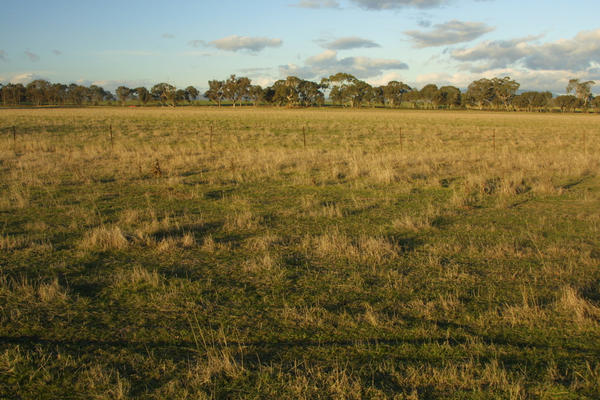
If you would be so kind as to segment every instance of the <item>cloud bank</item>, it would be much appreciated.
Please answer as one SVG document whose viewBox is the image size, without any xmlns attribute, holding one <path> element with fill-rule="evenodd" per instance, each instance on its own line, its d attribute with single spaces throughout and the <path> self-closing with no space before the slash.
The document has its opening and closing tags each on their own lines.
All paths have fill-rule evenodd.
<svg viewBox="0 0 600 400">
<path fill-rule="evenodd" d="M 427 9 L 439 7 L 448 4 L 451 0 L 349 0 L 350 3 L 366 10 L 393 10 L 412 7 L 411 8 Z M 297 7 L 313 9 L 330 8 L 341 8 L 339 2 L 335 0 L 303 0 L 293 5 Z"/>
<path fill-rule="evenodd" d="M 288 76 L 292 75 L 307 79 L 311 79 L 325 77 L 340 72 L 345 72 L 353 75 L 361 79 L 365 79 L 380 75 L 385 71 L 394 70 L 403 70 L 408 69 L 408 65 L 398 60 L 363 57 L 354 57 L 338 58 L 337 52 L 333 50 L 326 50 L 325 52 L 307 59 L 304 66 L 300 66 L 293 64 L 284 65 L 279 68 L 281 76 Z"/>
<path fill-rule="evenodd" d="M 583 31 L 579 33 L 572 39 L 563 39 L 553 42 L 538 44 L 534 43 L 539 37 L 530 37 L 508 40 L 486 41 L 469 48 L 454 49 L 450 54 L 453 59 L 468 63 L 466 67 L 475 72 L 487 69 L 504 68 L 514 65 L 518 65 L 533 70 L 563 70 L 580 71 L 595 67 L 600 63 L 600 29 L 590 31 Z"/>
<path fill-rule="evenodd" d="M 433 29 L 427 31 L 419 30 L 411 30 L 403 32 L 412 38 L 415 43 L 415 48 L 424 48 L 468 42 L 478 38 L 485 34 L 494 30 L 494 28 L 490 27 L 483 23 L 477 22 L 465 22 L 454 20 L 445 23 L 433 25 Z"/>
<path fill-rule="evenodd" d="M 245 50 L 253 52 L 258 52 L 263 50 L 268 47 L 280 47 L 283 42 L 281 39 L 268 38 L 264 37 L 247 37 L 235 35 L 229 36 L 206 43 L 209 45 L 221 50 L 236 52 L 236 51 Z M 197 43 L 197 45 L 202 44 L 202 41 L 193 41 L 190 43 Z"/>
<path fill-rule="evenodd" d="M 322 46 L 327 49 L 334 50 L 347 50 L 361 48 L 376 48 L 381 46 L 375 42 L 371 40 L 353 36 L 351 37 L 345 37 L 341 38 L 328 42 L 324 43 Z"/>
</svg>

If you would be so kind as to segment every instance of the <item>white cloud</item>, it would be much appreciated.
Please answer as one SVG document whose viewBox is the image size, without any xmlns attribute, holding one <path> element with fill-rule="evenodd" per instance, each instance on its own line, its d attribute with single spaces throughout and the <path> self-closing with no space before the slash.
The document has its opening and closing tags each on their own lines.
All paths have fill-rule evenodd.
<svg viewBox="0 0 600 400">
<path fill-rule="evenodd" d="M 34 80 L 41 79 L 48 80 L 45 72 L 43 70 L 38 72 L 21 72 L 13 75 L 9 78 L 1 80 L 6 83 L 10 82 L 14 84 L 22 83 L 20 84 L 26 84 Z"/>
<path fill-rule="evenodd" d="M 247 37 L 235 35 L 215 40 L 208 43 L 208 45 L 212 46 L 221 50 L 234 51 L 247 50 L 253 52 L 258 52 L 268 47 L 279 47 L 283 43 L 281 39 L 277 39 L 262 37 Z M 205 44 L 201 41 L 193 41 L 189 43 Z"/>
<path fill-rule="evenodd" d="M 159 55 L 159 53 L 151 51 L 141 50 L 106 50 L 108 51 L 103 51 L 98 53 L 99 55 L 112 56 L 155 56 Z"/>
<path fill-rule="evenodd" d="M 348 0 L 350 3 L 367 10 L 389 10 L 407 8 L 418 8 L 423 9 L 440 7 L 449 3 L 451 0 Z M 292 6 L 304 8 L 316 9 L 329 8 L 340 8 L 340 2 L 336 0 L 302 0 Z"/>
<path fill-rule="evenodd" d="M 340 6 L 338 1 L 334 0 L 302 0 L 298 3 L 293 5 L 294 6 L 302 8 L 314 9 L 327 8 L 339 8 Z"/>
<path fill-rule="evenodd" d="M 351 0 L 351 2 L 362 8 L 370 10 L 401 9 L 400 8 L 412 7 L 424 9 L 425 8 L 433 8 L 442 6 L 449 3 L 449 0 Z"/>
<path fill-rule="evenodd" d="M 450 85 L 456 86 L 462 89 L 466 89 L 470 83 L 478 79 L 509 76 L 521 84 L 520 90 L 525 91 L 535 90 L 540 91 L 550 91 L 558 94 L 565 93 L 569 79 L 575 78 L 579 78 L 583 80 L 596 80 L 600 79 L 600 71 L 593 73 L 586 71 L 575 72 L 566 70 L 531 70 L 523 68 L 496 68 L 480 72 L 476 72 L 462 71 L 454 73 L 440 73 L 422 74 L 416 77 L 416 82 L 417 86 L 421 87 L 429 83 L 434 83 L 439 86 Z"/>
<path fill-rule="evenodd" d="M 457 49 L 451 52 L 451 57 L 457 60 L 471 63 L 470 68 L 474 71 L 496 68 L 500 68 L 519 65 L 532 70 L 558 70 L 580 71 L 595 67 L 600 63 L 600 29 L 592 31 L 583 31 L 579 33 L 572 39 L 563 39 L 553 42 L 539 44 L 531 43 L 540 37 L 531 37 L 499 41 L 486 41 L 470 48 Z"/>
<path fill-rule="evenodd" d="M 427 31 L 419 30 L 411 30 L 403 32 L 414 39 L 415 47 L 420 48 L 448 45 L 471 41 L 485 34 L 494 30 L 494 28 L 490 27 L 483 23 L 477 22 L 465 22 L 453 20 L 445 23 L 433 25 L 433 29 Z"/>
<path fill-rule="evenodd" d="M 392 72 L 386 72 L 379 76 L 368 79 L 366 81 L 373 86 L 382 86 L 386 85 L 391 81 L 398 81 L 402 82 L 405 79 L 401 73 L 390 71 Z"/>
<path fill-rule="evenodd" d="M 114 92 L 119 86 L 123 86 L 128 87 L 133 89 L 142 86 L 150 89 L 156 82 L 146 79 L 124 80 L 95 80 L 91 81 L 89 80 L 81 79 L 76 82 L 77 84 L 86 86 L 95 85 L 102 87 L 106 90 Z"/>
<path fill-rule="evenodd" d="M 325 77 L 339 72 L 343 72 L 351 74 L 361 79 L 366 79 L 380 75 L 385 71 L 408 69 L 408 65 L 398 60 L 363 57 L 348 57 L 340 59 L 337 56 L 337 52 L 332 50 L 327 50 L 322 53 L 307 59 L 304 66 L 300 66 L 291 64 L 280 66 L 280 74 L 284 76 L 294 75 L 306 79 Z"/>
<path fill-rule="evenodd" d="M 328 42 L 323 43 L 322 46 L 328 49 L 333 50 L 346 50 L 360 48 L 371 48 L 382 47 L 375 42 L 371 40 L 353 36 L 350 37 L 345 37 L 341 38 Z"/>
</svg>

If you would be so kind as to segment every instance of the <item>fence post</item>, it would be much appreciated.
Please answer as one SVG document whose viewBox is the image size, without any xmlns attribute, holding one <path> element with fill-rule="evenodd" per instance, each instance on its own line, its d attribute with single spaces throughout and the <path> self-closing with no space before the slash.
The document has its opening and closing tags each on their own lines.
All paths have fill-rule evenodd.
<svg viewBox="0 0 600 400">
<path fill-rule="evenodd" d="M 306 148 L 306 128 L 304 125 L 303 130 L 303 140 L 304 148 Z"/>
<path fill-rule="evenodd" d="M 114 146 L 113 133 L 112 124 L 110 124 L 109 127 L 110 140 L 111 146 L 111 151 L 114 150 Z"/>
<path fill-rule="evenodd" d="M 212 153 L 213 143 L 213 133 L 214 127 L 212 123 L 211 123 L 210 127 L 209 142 L 209 148 Z"/>
<path fill-rule="evenodd" d="M 400 147 L 401 152 L 403 152 L 403 139 L 402 128 L 399 128 Z"/>
<path fill-rule="evenodd" d="M 13 125 L 12 127 L 13 139 L 13 149 L 16 154 L 16 126 Z"/>
</svg>

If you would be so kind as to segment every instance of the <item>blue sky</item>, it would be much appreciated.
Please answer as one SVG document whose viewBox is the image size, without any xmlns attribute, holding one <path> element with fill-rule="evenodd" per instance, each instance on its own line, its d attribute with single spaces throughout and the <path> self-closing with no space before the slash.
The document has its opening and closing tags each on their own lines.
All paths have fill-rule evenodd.
<svg viewBox="0 0 600 400">
<path fill-rule="evenodd" d="M 473 80 L 483 77 L 512 76 L 524 90 L 550 90 L 561 94 L 570 78 L 597 80 L 600 92 L 600 1 L 553 2 L 542 0 L 289 0 L 221 1 L 189 0 L 65 1 L 3 0 L 0 6 L 0 82 L 26 82 L 38 78 L 67 83 L 99 84 L 111 89 L 121 84 L 134 87 L 166 81 L 180 87 L 191 85 L 204 89 L 209 79 L 224 79 L 231 74 L 248 76 L 256 83 L 265 85 L 290 74 L 314 80 L 336 72 L 349 72 L 373 84 L 383 84 L 390 80 L 400 80 L 418 88 L 427 83 L 451 84 L 464 88 Z"/>
</svg>

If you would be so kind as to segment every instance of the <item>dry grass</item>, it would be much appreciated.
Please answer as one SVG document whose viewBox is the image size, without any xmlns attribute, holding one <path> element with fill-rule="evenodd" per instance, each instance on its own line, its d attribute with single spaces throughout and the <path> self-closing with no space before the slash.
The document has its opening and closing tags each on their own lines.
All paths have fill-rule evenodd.
<svg viewBox="0 0 600 400">
<path fill-rule="evenodd" d="M 85 237 L 81 240 L 80 244 L 81 248 L 85 249 L 100 250 L 104 251 L 116 249 L 123 249 L 128 246 L 129 243 L 120 228 L 117 226 L 108 227 L 103 225 L 104 226 L 97 227 L 86 233 Z"/>
<path fill-rule="evenodd" d="M 0 124 L 17 124 L 20 131 L 16 154 L 5 136 L 0 141 L 0 173 L 0 336 L 6 338 L 0 357 L 0 390 L 13 390 L 15 397 L 66 397 L 81 393 L 81 398 L 449 398 L 594 398 L 600 387 L 600 365 L 591 357 L 597 351 L 600 308 L 598 301 L 599 217 L 600 123 L 597 116 L 378 110 L 287 110 L 182 108 L 3 110 Z M 105 128 L 113 124 L 115 146 L 111 151 Z M 308 121 L 310 127 L 305 148 L 300 133 Z M 587 153 L 581 150 L 581 133 L 587 133 Z M 207 140 L 210 125 L 214 126 L 212 149 Z M 496 150 L 492 147 L 490 131 L 496 131 Z M 401 148 L 397 132 L 404 132 Z"/>
</svg>

